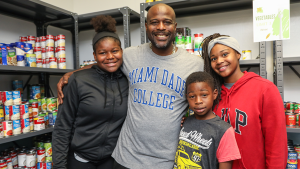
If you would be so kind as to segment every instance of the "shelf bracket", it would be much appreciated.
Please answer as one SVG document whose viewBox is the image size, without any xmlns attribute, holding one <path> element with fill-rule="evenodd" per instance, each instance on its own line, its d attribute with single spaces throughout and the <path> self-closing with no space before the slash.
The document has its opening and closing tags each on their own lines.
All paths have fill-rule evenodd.
<svg viewBox="0 0 300 169">
<path fill-rule="evenodd" d="M 141 32 L 140 31 L 141 35 L 141 44 L 142 44 L 146 43 L 146 39 L 148 43 L 148 39 L 146 35 L 146 27 L 145 29 L 146 18 L 145 13 L 146 9 L 149 5 L 149 3 L 140 3 L 140 26 L 141 30 L 140 28 Z"/>
<path fill-rule="evenodd" d="M 261 42 L 259 43 L 259 47 L 260 63 L 260 67 L 259 72 L 260 70 L 260 76 L 263 78 L 267 79 L 266 63 L 266 42 L 264 41 L 265 42 Z"/>
<path fill-rule="evenodd" d="M 283 53 L 282 49 L 283 49 L 282 45 L 282 41 L 280 40 L 276 41 L 273 41 L 273 51 L 274 73 L 274 83 L 277 87 L 279 91 L 282 98 L 283 101 L 284 99 L 284 94 L 283 77 Z"/>
<path fill-rule="evenodd" d="M 45 25 L 45 22 L 41 21 L 38 21 L 34 22 L 36 26 L 36 36 L 39 36 L 37 37 L 42 36 L 48 35 L 47 34 L 47 26 L 49 25 Z"/>
<path fill-rule="evenodd" d="M 298 76 L 299 79 L 300 77 L 300 75 L 297 70 L 293 69 L 295 68 L 293 67 L 291 65 L 289 66 L 292 71 Z"/>
<path fill-rule="evenodd" d="M 130 31 L 130 14 L 132 10 L 130 8 L 126 7 L 121 7 L 123 8 L 119 8 L 119 10 L 123 15 L 123 20 L 124 36 L 124 47 L 126 48 L 131 46 Z"/>
<path fill-rule="evenodd" d="M 25 91 L 25 89 L 27 86 L 33 75 L 30 75 L 30 76 L 26 82 L 23 88 L 23 91 Z"/>
<path fill-rule="evenodd" d="M 79 33 L 78 28 L 78 15 L 76 13 L 72 13 L 72 15 L 74 23 L 74 27 L 72 31 L 71 30 L 72 34 L 72 37 L 73 41 L 72 39 L 73 47 L 73 57 L 74 69 L 79 69 L 79 46 L 78 31 Z"/>
</svg>

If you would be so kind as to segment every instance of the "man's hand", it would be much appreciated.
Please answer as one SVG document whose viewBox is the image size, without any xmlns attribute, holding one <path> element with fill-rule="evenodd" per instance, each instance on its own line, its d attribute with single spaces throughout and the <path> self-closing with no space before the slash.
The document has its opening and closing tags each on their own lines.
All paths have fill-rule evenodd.
<svg viewBox="0 0 300 169">
<path fill-rule="evenodd" d="M 181 127 L 182 127 L 184 122 L 186 118 L 185 116 L 183 117 L 182 118 L 181 123 Z"/>
<path fill-rule="evenodd" d="M 64 85 L 65 86 L 67 83 L 68 85 L 68 81 L 69 77 L 74 73 L 72 72 L 68 72 L 70 73 L 66 73 L 60 80 L 57 85 L 58 98 L 59 104 L 62 104 L 63 103 L 63 99 L 64 97 L 62 89 Z"/>
</svg>

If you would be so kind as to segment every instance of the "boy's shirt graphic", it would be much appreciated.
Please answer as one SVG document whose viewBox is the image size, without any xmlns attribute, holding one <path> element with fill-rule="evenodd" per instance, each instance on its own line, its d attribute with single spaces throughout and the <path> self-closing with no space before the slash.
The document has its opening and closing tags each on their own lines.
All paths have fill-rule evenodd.
<svg viewBox="0 0 300 169">
<path fill-rule="evenodd" d="M 241 157 L 237 145 L 234 134 L 233 128 L 227 123 L 222 120 L 217 116 L 211 119 L 207 120 L 197 120 L 194 115 L 192 115 L 186 119 L 180 132 L 178 145 L 176 154 L 175 159 L 174 169 L 186 168 L 193 169 L 217 169 L 220 162 L 224 162 L 242 158 Z"/>
</svg>

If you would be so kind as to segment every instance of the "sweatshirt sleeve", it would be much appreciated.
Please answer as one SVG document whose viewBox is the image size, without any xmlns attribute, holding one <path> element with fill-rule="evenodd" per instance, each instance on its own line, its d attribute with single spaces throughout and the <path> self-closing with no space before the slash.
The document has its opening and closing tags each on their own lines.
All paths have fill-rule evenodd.
<svg viewBox="0 0 300 169">
<path fill-rule="evenodd" d="M 75 120 L 79 101 L 77 86 L 76 80 L 74 75 L 70 76 L 68 85 L 65 86 L 63 90 L 64 97 L 63 104 L 59 106 L 57 120 L 56 120 L 54 129 L 52 137 L 53 155 L 53 168 L 56 169 L 66 169 L 67 159 L 69 148 L 70 143 L 71 141 L 72 127 Z"/>
<path fill-rule="evenodd" d="M 264 142 L 265 147 L 266 165 L 266 169 L 281 169 L 286 168 L 287 158 L 287 134 L 285 120 L 285 116 L 283 102 L 279 92 L 276 86 L 272 84 L 268 88 L 263 94 L 262 102 L 262 114 L 261 116 L 262 130 L 265 140 L 265 144 Z"/>
</svg>

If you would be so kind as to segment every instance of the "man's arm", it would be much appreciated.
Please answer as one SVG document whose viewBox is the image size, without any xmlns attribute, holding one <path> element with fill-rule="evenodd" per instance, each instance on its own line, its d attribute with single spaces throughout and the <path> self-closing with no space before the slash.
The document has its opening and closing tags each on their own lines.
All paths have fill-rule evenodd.
<svg viewBox="0 0 300 169">
<path fill-rule="evenodd" d="M 69 72 L 63 75 L 63 76 L 59 81 L 57 85 L 58 98 L 59 104 L 62 104 L 63 102 L 64 95 L 62 90 L 65 85 L 68 84 L 68 80 L 71 75 L 75 72 L 80 71 L 82 70 L 91 68 L 94 65 L 96 65 L 96 64 L 92 64 L 92 65 L 88 65 L 83 67 L 83 68 L 78 69 L 71 72 Z"/>
<path fill-rule="evenodd" d="M 226 161 L 228 162 L 223 162 L 219 163 L 219 169 L 232 169 L 232 161 Z"/>
</svg>

